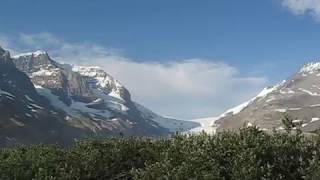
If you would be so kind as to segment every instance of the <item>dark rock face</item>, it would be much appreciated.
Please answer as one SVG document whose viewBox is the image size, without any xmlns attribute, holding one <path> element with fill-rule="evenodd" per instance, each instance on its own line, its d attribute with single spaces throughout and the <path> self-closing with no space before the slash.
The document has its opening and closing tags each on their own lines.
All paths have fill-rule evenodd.
<svg viewBox="0 0 320 180">
<path fill-rule="evenodd" d="M 281 130 L 284 128 L 281 120 L 284 116 L 284 112 L 288 114 L 296 120 L 293 122 L 302 123 L 302 130 L 305 132 L 313 132 L 320 128 L 320 63 L 311 63 L 306 65 L 295 74 L 281 83 L 273 87 L 266 89 L 256 97 L 246 103 L 239 112 L 235 113 L 231 111 L 223 115 L 217 122 L 220 130 L 225 129 L 237 129 L 244 125 L 255 125 L 264 130 L 273 130 L 271 129 Z"/>
<path fill-rule="evenodd" d="M 61 100 L 67 104 L 71 104 L 71 100 L 68 96 L 69 91 L 68 86 L 68 82 L 66 75 L 62 71 L 58 69 L 56 63 L 52 61 L 46 52 L 38 51 L 31 54 L 24 55 L 17 58 L 13 58 L 13 61 L 16 67 L 21 71 L 25 72 L 31 79 L 33 83 L 44 87 L 52 90 L 54 94 L 58 95 L 60 100 Z"/>
<path fill-rule="evenodd" d="M 55 111 L 53 107 L 49 104 L 48 100 L 38 95 L 38 94 L 32 83 L 26 74 L 18 70 L 13 64 L 9 53 L 0 48 L 0 128 L 0 146 L 11 146 L 20 143 L 26 144 L 31 143 L 54 143 L 58 142 L 61 144 L 67 144 L 73 141 L 73 138 L 80 138 L 86 136 L 86 132 L 77 128 L 73 128 L 64 122 L 58 121 L 63 115 L 60 111 Z"/>
</svg>

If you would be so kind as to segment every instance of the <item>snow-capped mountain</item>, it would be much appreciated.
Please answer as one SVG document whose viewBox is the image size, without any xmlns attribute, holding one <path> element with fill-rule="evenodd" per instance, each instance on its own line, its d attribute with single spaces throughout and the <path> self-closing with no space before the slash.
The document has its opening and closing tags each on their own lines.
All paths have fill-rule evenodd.
<svg viewBox="0 0 320 180">
<path fill-rule="evenodd" d="M 275 86 L 266 88 L 254 98 L 236 107 L 229 110 L 221 115 L 215 123 L 218 127 L 219 130 L 226 129 L 238 129 L 244 125 L 248 126 L 255 125 L 263 130 L 274 130 L 272 129 L 280 130 L 284 129 L 281 119 L 284 117 L 284 113 L 286 113 L 296 120 L 293 120 L 302 124 L 302 130 L 305 132 L 313 132 L 320 128 L 320 62 L 313 62 L 305 65 L 296 73 L 284 81 Z"/>
<path fill-rule="evenodd" d="M 0 48 L 0 146 L 9 146 L 18 143 L 38 143 L 42 142 L 51 143 L 59 142 L 61 144 L 68 144 L 75 138 L 85 137 L 87 131 L 69 126 L 64 122 L 58 120 L 63 116 L 61 112 L 55 110 L 49 103 L 47 99 L 39 95 L 27 75 L 17 69 L 14 65 L 10 56 L 9 52 Z"/>
<path fill-rule="evenodd" d="M 17 68 L 27 74 L 36 88 L 38 94 L 44 96 L 55 109 L 64 113 L 63 119 L 73 127 L 84 129 L 91 131 L 97 136 L 102 136 L 121 133 L 127 135 L 167 135 L 175 131 L 185 131 L 200 125 L 198 123 L 185 121 L 181 121 L 173 119 L 165 118 L 156 114 L 144 107 L 132 101 L 129 91 L 118 81 L 98 67 L 89 67 L 58 63 L 50 58 L 47 52 L 43 51 L 37 51 L 35 52 L 22 54 L 13 56 L 12 60 Z"/>
</svg>

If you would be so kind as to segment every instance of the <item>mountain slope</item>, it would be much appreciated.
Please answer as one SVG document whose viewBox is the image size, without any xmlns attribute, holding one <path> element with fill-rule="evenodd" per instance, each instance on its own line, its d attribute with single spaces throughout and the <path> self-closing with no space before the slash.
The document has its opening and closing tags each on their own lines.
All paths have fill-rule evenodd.
<svg viewBox="0 0 320 180">
<path fill-rule="evenodd" d="M 263 91 L 254 98 L 243 104 L 235 108 L 228 111 L 220 116 L 216 122 L 220 128 L 217 129 L 237 129 L 244 125 L 250 126 L 255 125 L 264 130 L 271 130 L 273 129 L 280 130 L 284 129 L 281 119 L 284 117 L 285 112 L 295 119 L 294 121 L 302 124 L 302 130 L 305 132 L 313 132 L 319 128 L 320 128 L 320 63 L 309 63 L 304 66 L 296 73 L 281 83 L 273 87 L 264 89 Z"/>
<path fill-rule="evenodd" d="M 53 109 L 47 100 L 38 94 L 32 83 L 26 75 L 15 67 L 10 56 L 9 52 L 0 48 L 0 146 L 9 146 L 18 143 L 38 143 L 42 142 L 51 143 L 59 142 L 62 144 L 66 144 L 72 141 L 76 137 L 80 137 L 85 136 L 86 132 L 84 131 L 80 131 L 58 120 L 62 114 L 60 112 Z"/>
<path fill-rule="evenodd" d="M 45 51 L 35 51 L 37 52 L 23 54 L 14 56 L 13 61 L 16 67 L 27 74 L 35 86 L 39 94 L 47 98 L 52 106 L 65 113 L 64 119 L 73 126 L 78 128 L 90 130 L 98 136 L 103 136 L 115 134 L 136 135 L 167 135 L 176 130 L 182 129 L 185 130 L 198 126 L 200 124 L 186 121 L 179 121 L 175 128 L 166 125 L 163 121 L 178 121 L 171 119 L 163 118 L 132 101 L 129 91 L 115 79 L 104 71 L 97 67 L 91 67 L 77 66 L 66 64 L 61 64 L 52 60 Z"/>
<path fill-rule="evenodd" d="M 188 121 L 178 120 L 173 118 L 165 117 L 159 115 L 147 109 L 141 105 L 137 103 L 135 103 L 136 106 L 142 114 L 143 117 L 149 119 L 153 119 L 151 120 L 157 123 L 162 127 L 166 128 L 167 129 L 171 132 L 173 133 L 178 132 L 186 132 L 193 129 L 194 128 L 200 127 L 202 125 L 198 122 L 192 121 Z"/>
</svg>

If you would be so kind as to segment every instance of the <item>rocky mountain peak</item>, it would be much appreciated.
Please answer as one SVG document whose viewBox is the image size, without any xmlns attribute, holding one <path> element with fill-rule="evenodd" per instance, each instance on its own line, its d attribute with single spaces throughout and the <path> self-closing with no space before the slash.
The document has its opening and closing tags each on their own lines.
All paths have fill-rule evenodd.
<svg viewBox="0 0 320 180">
<path fill-rule="evenodd" d="M 124 86 L 110 75 L 108 74 L 103 70 L 99 67 L 74 66 L 72 68 L 72 72 L 76 72 L 85 77 L 89 77 L 93 79 L 95 82 L 95 86 L 100 89 L 107 93 L 111 96 L 115 98 L 120 99 L 126 101 L 130 100 L 130 95 L 129 93 Z"/>
<path fill-rule="evenodd" d="M 42 69 L 46 69 L 52 67 L 50 66 L 54 66 L 54 62 L 51 59 L 46 51 L 40 50 L 36 50 L 38 51 L 19 54 L 15 55 L 12 57 L 16 63 L 21 64 L 19 65 L 24 67 L 22 68 L 28 68 L 23 70 L 32 69 L 37 69 L 35 70 Z"/>
<path fill-rule="evenodd" d="M 2 66 L 2 68 L 6 68 L 8 66 L 14 67 L 11 58 L 9 51 L 7 51 L 3 49 L 0 46 L 0 66 Z"/>
<path fill-rule="evenodd" d="M 47 52 L 43 50 L 36 50 L 38 51 L 24 53 L 15 55 L 14 54 L 13 58 L 28 57 L 31 57 L 29 56 L 34 57 L 45 57 L 49 58 L 49 56 Z"/>
<path fill-rule="evenodd" d="M 73 101 L 86 103 L 95 101 L 102 97 L 114 98 L 113 103 L 111 106 L 118 109 L 123 107 L 119 103 L 131 104 L 131 99 L 129 91 L 110 75 L 98 67 L 93 67 L 77 66 L 66 64 L 61 64 L 51 59 L 46 51 L 38 51 L 14 56 L 13 60 L 17 68 L 27 74 L 35 85 L 50 89 L 54 94 L 59 96 L 59 99 L 70 106 Z"/>
</svg>

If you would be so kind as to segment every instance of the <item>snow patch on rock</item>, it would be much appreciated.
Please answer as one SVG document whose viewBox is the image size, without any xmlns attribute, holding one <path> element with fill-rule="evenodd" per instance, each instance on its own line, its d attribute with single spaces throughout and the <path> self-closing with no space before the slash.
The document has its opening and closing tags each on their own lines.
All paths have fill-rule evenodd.
<svg viewBox="0 0 320 180">
<path fill-rule="evenodd" d="M 311 91 L 305 89 L 299 88 L 299 90 L 310 95 L 311 96 L 320 96 L 320 94 L 311 92 Z"/>
<path fill-rule="evenodd" d="M 312 122 L 319 121 L 320 119 L 320 118 L 316 117 L 312 118 L 310 122 Z"/>
<path fill-rule="evenodd" d="M 276 112 L 285 113 L 287 110 L 288 109 L 275 109 Z"/>
</svg>

